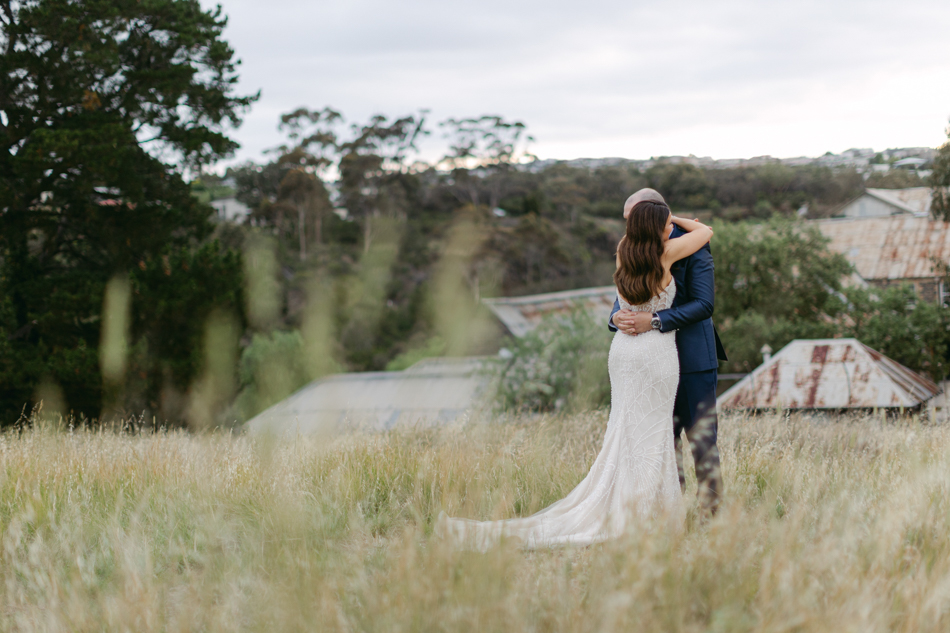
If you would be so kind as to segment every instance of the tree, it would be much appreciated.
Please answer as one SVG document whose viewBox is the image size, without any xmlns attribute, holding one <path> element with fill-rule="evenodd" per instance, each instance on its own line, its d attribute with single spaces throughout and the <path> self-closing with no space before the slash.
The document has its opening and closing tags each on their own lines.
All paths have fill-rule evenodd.
<svg viewBox="0 0 950 633">
<path fill-rule="evenodd" d="M 292 168 L 281 180 L 277 195 L 278 203 L 289 204 L 297 213 L 297 226 L 300 260 L 304 261 L 307 256 L 306 236 L 309 216 L 316 244 L 321 244 L 324 217 L 331 207 L 328 193 L 322 179 L 328 169 L 334 162 L 334 157 L 338 149 L 338 140 L 335 128 L 342 118 L 339 113 L 328 107 L 321 111 L 312 111 L 302 108 L 282 116 L 279 128 L 287 130 L 290 143 L 280 147 L 279 165 Z"/>
<path fill-rule="evenodd" d="M 731 224 L 717 222 L 712 248 L 715 259 L 716 305 L 714 319 L 719 329 L 730 360 L 724 370 L 749 371 L 760 363 L 759 349 L 765 342 L 777 350 L 795 338 L 819 338 L 832 335 L 841 329 L 835 320 L 847 306 L 842 291 L 842 280 L 853 271 L 845 257 L 827 250 L 827 241 L 816 228 L 785 220 L 774 219 L 764 224 L 739 223 Z"/>
<path fill-rule="evenodd" d="M 708 203 L 711 186 L 704 170 L 691 164 L 683 163 L 673 164 L 661 161 L 647 170 L 645 175 L 649 186 L 661 192 L 673 208 L 697 209 L 705 207 Z"/>
<path fill-rule="evenodd" d="M 331 208 L 328 192 L 322 180 L 315 175 L 301 168 L 294 168 L 285 175 L 280 184 L 275 206 L 279 209 L 286 207 L 296 212 L 299 255 L 301 261 L 307 260 L 307 244 L 308 226 L 312 227 L 309 232 L 313 234 L 312 241 L 318 245 L 322 242 L 322 227 L 325 216 Z"/>
<path fill-rule="evenodd" d="M 804 165 L 792 167 L 773 163 L 752 167 L 740 167 L 728 169 L 708 169 L 704 173 L 712 188 L 710 206 L 725 210 L 721 215 L 724 219 L 733 219 L 757 217 L 766 219 L 777 210 L 787 216 L 805 204 L 809 205 L 809 214 L 814 217 L 858 195 L 863 191 L 864 183 L 861 174 L 852 168 L 836 169 L 818 165 Z"/>
<path fill-rule="evenodd" d="M 918 298 L 912 285 L 903 284 L 886 288 L 850 288 L 845 291 L 849 301 L 848 321 L 842 329 L 842 334 L 851 336 L 911 369 L 929 376 L 935 381 L 942 381 L 948 373 L 947 353 L 950 348 L 950 315 L 945 307 Z"/>
<path fill-rule="evenodd" d="M 340 156 L 338 165 L 340 197 L 347 210 L 362 222 L 364 238 L 364 252 L 370 248 L 373 235 L 373 219 L 382 215 L 393 219 L 404 218 L 407 212 L 406 197 L 406 162 L 410 154 L 418 151 L 417 142 L 428 133 L 425 127 L 427 111 L 422 111 L 417 115 L 407 115 L 391 121 L 384 115 L 374 115 L 367 124 L 351 126 L 352 137 L 339 145 Z"/>
<path fill-rule="evenodd" d="M 0 4 L 0 113 L 0 294 L 7 300 L 0 337 L 10 339 L 0 384 L 15 385 L 0 394 L 0 422 L 10 422 L 44 377 L 59 381 L 72 408 L 89 416 L 98 415 L 101 384 L 96 361 L 105 283 L 111 278 L 166 266 L 170 258 L 187 262 L 180 273 L 188 278 L 189 253 L 211 234 L 211 209 L 193 197 L 182 175 L 231 152 L 238 146 L 225 132 L 257 97 L 234 95 L 237 60 L 221 36 L 227 21 L 219 9 L 204 12 L 197 0 L 90 0 L 79 3 L 66 0 L 24 0 Z M 144 371 L 150 380 L 186 384 L 197 370 L 195 363 L 178 363 L 189 350 L 168 350 L 169 357 L 151 355 Z M 147 306 L 133 298 L 133 345 L 161 327 Z M 201 318 L 213 309 L 218 299 L 204 292 L 185 326 L 201 332 Z M 225 254 L 211 249 L 206 255 L 233 272 Z M 148 383 L 152 407 L 157 406 L 156 384 Z"/>
<path fill-rule="evenodd" d="M 891 169 L 886 172 L 877 172 L 871 173 L 865 182 L 865 186 L 870 188 L 899 189 L 926 186 L 926 181 L 921 178 L 915 172 L 903 169 Z"/>
<path fill-rule="evenodd" d="M 487 203 L 490 208 L 495 208 L 504 196 L 505 177 L 517 164 L 534 160 L 535 156 L 528 151 L 528 145 L 535 139 L 527 133 L 526 125 L 519 121 L 507 121 L 496 115 L 484 115 L 478 118 L 448 119 L 440 124 L 450 144 L 449 151 L 442 159 L 441 164 L 451 169 L 452 177 L 461 190 L 465 192 L 474 207 L 482 202 L 481 190 L 487 190 Z"/>
<path fill-rule="evenodd" d="M 635 168 L 628 166 L 605 166 L 593 171 L 587 179 L 586 187 L 588 200 L 585 211 L 592 215 L 618 219 L 622 217 L 623 203 L 631 193 L 647 186 L 645 177 Z"/>
<path fill-rule="evenodd" d="M 950 140 L 944 144 L 938 149 L 933 164 L 933 169 L 930 179 L 933 190 L 931 211 L 934 218 L 950 222 Z M 950 138 L 950 127 L 947 132 L 949 140 Z"/>
<path fill-rule="evenodd" d="M 816 228 L 785 220 L 774 220 L 766 224 L 737 223 L 730 225 L 716 222 L 716 234 L 712 244 L 716 267 L 716 320 L 734 319 L 754 310 L 770 318 L 784 316 L 813 320 L 831 311 L 841 287 L 841 280 L 852 271 L 845 257 L 827 250 L 827 240 Z"/>
</svg>

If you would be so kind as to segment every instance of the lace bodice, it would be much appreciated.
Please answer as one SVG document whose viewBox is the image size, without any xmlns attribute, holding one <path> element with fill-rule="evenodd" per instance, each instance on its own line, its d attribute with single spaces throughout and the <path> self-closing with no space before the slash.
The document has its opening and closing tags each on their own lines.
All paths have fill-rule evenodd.
<svg viewBox="0 0 950 633">
<path fill-rule="evenodd" d="M 633 311 L 654 313 L 671 307 L 676 293 L 675 281 L 671 279 L 667 286 L 657 295 L 653 297 L 645 304 L 632 305 L 623 298 L 618 291 L 618 297 L 620 308 Z"/>
</svg>

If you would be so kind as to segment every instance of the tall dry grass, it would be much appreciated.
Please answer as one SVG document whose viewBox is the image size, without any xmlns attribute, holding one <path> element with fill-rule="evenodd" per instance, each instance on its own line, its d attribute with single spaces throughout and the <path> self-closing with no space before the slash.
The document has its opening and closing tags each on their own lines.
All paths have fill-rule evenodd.
<svg viewBox="0 0 950 633">
<path fill-rule="evenodd" d="M 439 511 L 484 518 L 528 514 L 563 496 L 583 475 L 598 447 L 606 418 L 602 413 L 570 417 L 512 420 L 500 423 L 282 443 L 231 435 L 168 433 L 133 435 L 36 427 L 0 435 L 0 630 L 335 631 L 950 631 L 950 429 L 906 420 L 885 422 L 877 418 L 725 417 L 720 433 L 727 495 L 721 513 L 708 524 L 698 520 L 694 507 L 685 534 L 671 535 L 644 530 L 596 547 L 525 552 L 504 544 L 484 555 L 460 551 L 432 536 L 432 521 Z"/>
</svg>

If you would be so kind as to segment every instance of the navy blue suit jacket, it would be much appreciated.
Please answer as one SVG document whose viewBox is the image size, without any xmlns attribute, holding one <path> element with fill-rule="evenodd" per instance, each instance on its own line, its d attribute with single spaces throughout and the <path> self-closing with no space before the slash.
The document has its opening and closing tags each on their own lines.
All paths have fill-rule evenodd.
<svg viewBox="0 0 950 633">
<path fill-rule="evenodd" d="M 660 332 L 675 330 L 681 374 L 718 369 L 718 360 L 728 360 L 711 318 L 714 308 L 714 266 L 709 243 L 691 256 L 675 262 L 671 268 L 676 287 L 676 295 L 671 308 L 657 312 L 661 322 Z M 621 309 L 616 299 L 607 325 L 612 332 L 617 330 L 612 321 L 613 314 Z M 681 236 L 684 232 L 675 226 L 671 239 Z"/>
</svg>

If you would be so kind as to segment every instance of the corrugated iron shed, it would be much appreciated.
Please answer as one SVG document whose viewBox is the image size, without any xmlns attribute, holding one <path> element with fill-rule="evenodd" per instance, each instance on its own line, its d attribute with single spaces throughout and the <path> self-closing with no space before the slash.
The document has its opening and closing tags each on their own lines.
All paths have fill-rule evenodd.
<svg viewBox="0 0 950 633">
<path fill-rule="evenodd" d="M 793 340 L 777 354 L 723 394 L 717 402 L 720 409 L 768 409 L 775 408 L 798 409 L 823 409 L 916 407 L 938 394 L 940 390 L 936 384 L 856 340 L 844 339 Z"/>
<path fill-rule="evenodd" d="M 272 433 L 278 436 L 341 431 L 351 428 L 382 430 L 401 424 L 431 424 L 450 421 L 479 407 L 488 378 L 481 370 L 487 361 L 484 357 L 426 359 L 401 372 L 363 372 L 334 375 L 317 380 L 247 422 L 244 428 L 251 433 Z"/>
<path fill-rule="evenodd" d="M 900 215 L 892 217 L 819 220 L 815 222 L 822 234 L 830 239 L 829 247 L 845 256 L 855 267 L 859 275 L 866 280 L 889 280 L 931 278 L 939 276 L 934 272 L 932 259 L 936 258 L 946 262 L 950 257 L 950 223 L 934 220 L 930 218 Z"/>
<path fill-rule="evenodd" d="M 617 294 L 615 285 L 517 297 L 483 299 L 482 302 L 496 315 L 514 336 L 520 337 L 537 327 L 544 317 L 551 314 L 566 314 L 580 306 L 598 314 L 602 313 L 605 320 L 609 315 Z"/>
</svg>

